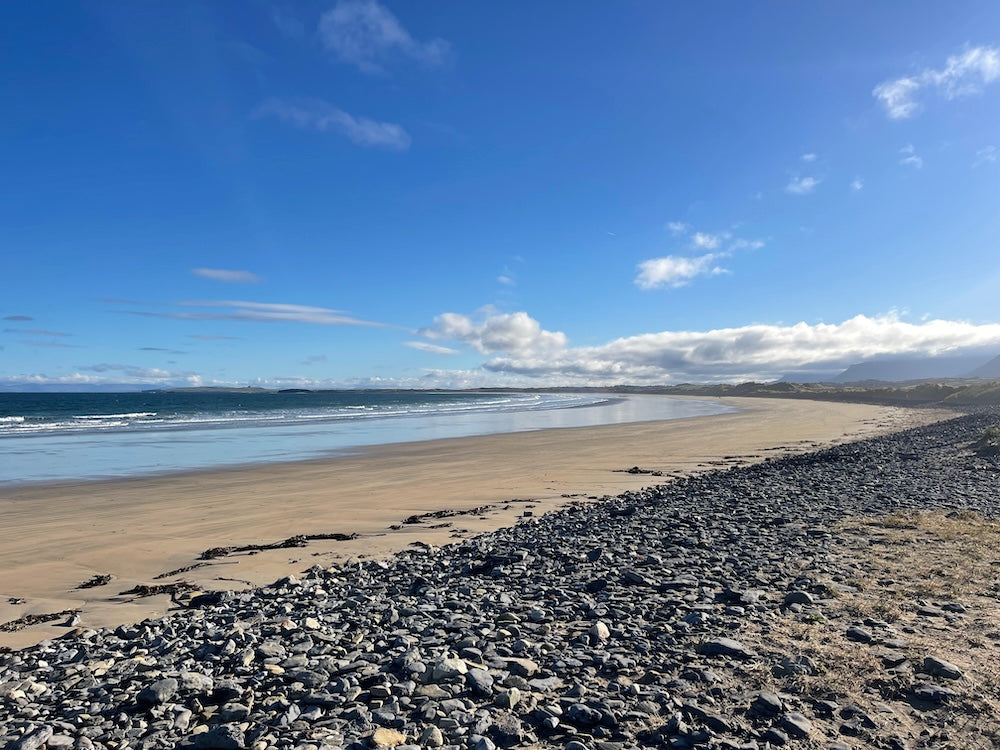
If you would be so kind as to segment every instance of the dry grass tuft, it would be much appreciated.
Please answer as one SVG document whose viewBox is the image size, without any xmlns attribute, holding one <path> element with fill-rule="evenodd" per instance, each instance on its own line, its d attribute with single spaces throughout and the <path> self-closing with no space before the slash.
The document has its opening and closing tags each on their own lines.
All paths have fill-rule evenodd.
<svg viewBox="0 0 1000 750">
<path fill-rule="evenodd" d="M 775 657 L 791 654 L 808 656 L 816 665 L 815 674 L 780 677 L 760 675 L 761 683 L 770 678 L 771 688 L 807 699 L 834 699 L 841 705 L 860 705 L 879 726 L 877 735 L 900 737 L 911 748 L 1000 750 L 1000 523 L 968 511 L 898 512 L 887 516 L 851 518 L 838 528 L 841 551 L 833 561 L 840 581 L 858 589 L 829 598 L 821 608 L 822 617 L 782 616 L 748 639 Z M 925 656 L 935 656 L 955 664 L 964 672 L 959 680 L 932 679 L 957 691 L 959 696 L 939 706 L 917 705 L 910 701 Z M 911 665 L 898 671 L 887 668 L 880 657 L 884 646 L 851 642 L 845 636 L 847 626 L 861 622 L 880 639 L 898 638 L 907 642 L 901 649 Z M 921 606 L 963 605 L 965 612 L 928 617 L 917 613 Z"/>
</svg>

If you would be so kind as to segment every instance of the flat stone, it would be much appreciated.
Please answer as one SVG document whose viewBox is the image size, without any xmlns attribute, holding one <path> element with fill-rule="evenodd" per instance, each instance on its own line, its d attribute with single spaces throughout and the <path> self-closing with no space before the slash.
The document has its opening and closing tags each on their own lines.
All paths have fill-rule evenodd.
<svg viewBox="0 0 1000 750">
<path fill-rule="evenodd" d="M 808 737 L 812 729 L 812 724 L 804 715 L 798 712 L 790 712 L 783 715 L 780 722 L 781 726 L 790 736 L 801 739 Z"/>
<path fill-rule="evenodd" d="M 141 690 L 137 696 L 137 702 L 148 705 L 158 705 L 166 702 L 172 698 L 178 691 L 179 684 L 177 679 L 172 678 L 165 678 L 152 683 Z"/>
<path fill-rule="evenodd" d="M 230 724 L 223 724 L 214 727 L 205 732 L 195 735 L 194 740 L 194 746 L 202 750 L 242 750 L 245 746 L 245 736 L 243 731 L 237 726 Z"/>
<path fill-rule="evenodd" d="M 707 655 L 720 655 L 727 656 L 743 660 L 750 659 L 756 656 L 756 653 L 737 640 L 724 637 L 709 640 L 701 644 L 698 648 L 699 653 Z"/>
<path fill-rule="evenodd" d="M 847 639 L 853 641 L 863 643 L 870 643 L 874 641 L 874 635 L 866 629 L 860 626 L 853 625 L 847 628 L 846 635 Z"/>
<path fill-rule="evenodd" d="M 804 604 L 811 605 L 815 603 L 813 596 L 809 592 L 801 590 L 794 590 L 787 593 L 784 598 L 784 604 Z"/>
<path fill-rule="evenodd" d="M 408 740 L 406 735 L 392 729 L 384 728 L 379 728 L 371 735 L 370 740 L 371 745 L 375 748 L 394 748 L 405 743 Z"/>
<path fill-rule="evenodd" d="M 768 717 L 777 716 L 784 709 L 784 705 L 779 696 L 772 692 L 766 691 L 762 691 L 755 696 L 752 702 L 750 708 L 753 713 L 761 716 Z"/>
<path fill-rule="evenodd" d="M 45 725 L 37 728 L 25 734 L 21 737 L 11 746 L 13 750 L 36 750 L 44 745 L 54 735 L 53 727 Z"/>
<path fill-rule="evenodd" d="M 536 662 L 526 658 L 505 658 L 504 661 L 508 670 L 513 674 L 528 679 L 537 674 L 540 668 Z"/>
<path fill-rule="evenodd" d="M 957 679 L 961 677 L 963 673 L 957 666 L 949 662 L 933 656 L 927 656 L 923 662 L 923 671 L 933 676 L 943 677 L 949 679 Z"/>
</svg>

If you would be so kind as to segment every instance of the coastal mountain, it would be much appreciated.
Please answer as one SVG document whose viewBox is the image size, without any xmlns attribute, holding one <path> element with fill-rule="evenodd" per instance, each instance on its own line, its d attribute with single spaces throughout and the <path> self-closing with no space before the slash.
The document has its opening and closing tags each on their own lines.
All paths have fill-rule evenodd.
<svg viewBox="0 0 1000 750">
<path fill-rule="evenodd" d="M 969 377 L 982 378 L 1000 378 L 1000 354 L 988 362 L 969 373 Z"/>
<path fill-rule="evenodd" d="M 975 356 L 910 358 L 904 359 L 883 359 L 863 362 L 852 365 L 828 382 L 841 383 L 854 383 L 866 381 L 884 381 L 893 382 L 941 378 L 994 377 L 1000 376 L 1000 355 L 987 362 L 988 355 L 973 355 Z"/>
</svg>

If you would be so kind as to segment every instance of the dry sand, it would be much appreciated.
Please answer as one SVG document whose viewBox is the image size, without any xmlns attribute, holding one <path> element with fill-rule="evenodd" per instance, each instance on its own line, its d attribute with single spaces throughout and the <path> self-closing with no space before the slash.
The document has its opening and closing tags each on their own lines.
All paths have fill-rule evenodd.
<svg viewBox="0 0 1000 750">
<path fill-rule="evenodd" d="M 205 590 L 264 584 L 309 567 L 368 556 L 386 556 L 416 542 L 439 544 L 516 522 L 528 508 L 535 516 L 567 502 L 617 493 L 666 481 L 666 477 L 783 455 L 941 419 L 945 413 L 864 405 L 794 400 L 721 398 L 722 402 L 742 409 L 739 413 L 687 419 L 443 440 L 376 447 L 355 456 L 156 477 L 95 482 L 47 484 L 0 489 L 0 624 L 38 614 L 80 609 L 83 627 L 112 626 L 158 616 L 178 607 L 166 595 L 138 597 L 119 594 L 137 585 L 188 581 Z M 206 548 L 275 542 L 297 534 L 358 533 L 352 541 L 312 541 L 307 547 L 228 555 L 181 574 L 156 579 L 163 573 L 193 565 Z M 66 633 L 61 620 L 0 634 L 0 645 L 18 648 Z M 465 511 L 487 505 L 479 512 L 400 525 L 407 516 L 445 510 Z M 99 574 L 111 574 L 110 584 L 79 590 L 77 585 Z M 623 472 L 631 466 L 663 472 L 664 478 Z"/>
</svg>

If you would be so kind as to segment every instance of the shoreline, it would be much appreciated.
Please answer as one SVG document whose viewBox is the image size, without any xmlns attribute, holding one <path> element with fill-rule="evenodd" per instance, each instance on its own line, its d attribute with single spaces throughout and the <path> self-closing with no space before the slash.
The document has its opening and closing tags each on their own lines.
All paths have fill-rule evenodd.
<svg viewBox="0 0 1000 750">
<path fill-rule="evenodd" d="M 417 543 L 436 546 L 516 523 L 528 511 L 536 516 L 570 502 L 612 495 L 718 467 L 745 464 L 943 419 L 945 413 L 865 405 L 755 398 L 722 400 L 741 412 L 673 420 L 538 431 L 375 446 L 354 455 L 149 477 L 0 488 L 0 624 L 28 616 L 80 609 L 82 627 L 112 626 L 164 614 L 174 606 L 166 595 L 137 598 L 119 594 L 136 586 L 186 581 L 201 590 L 261 586 L 318 564 L 325 566 L 368 557 L 387 557 Z M 314 539 L 306 547 L 240 552 L 205 562 L 197 558 L 209 548 L 268 544 L 300 535 L 358 534 L 352 540 Z M 0 645 L 18 648 L 67 633 L 60 620 L 0 635 Z M 96 575 L 112 575 L 109 584 L 87 589 L 74 588 Z M 171 576 L 162 575 L 200 563 L 206 564 Z M 405 518 L 422 515 L 424 522 L 404 524 Z M 662 476 L 626 472 L 633 467 Z"/>
</svg>

